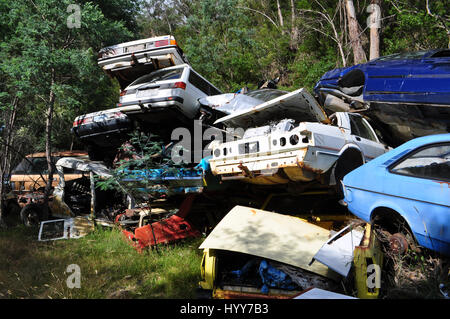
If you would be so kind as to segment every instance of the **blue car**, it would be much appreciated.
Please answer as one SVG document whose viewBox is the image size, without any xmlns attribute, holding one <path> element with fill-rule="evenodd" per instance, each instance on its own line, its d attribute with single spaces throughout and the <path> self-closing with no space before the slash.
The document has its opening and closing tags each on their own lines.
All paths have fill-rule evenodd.
<svg viewBox="0 0 450 319">
<path fill-rule="evenodd" d="M 414 139 L 380 156 L 347 174 L 343 180 L 343 189 L 347 205 L 350 212 L 367 222 L 380 225 L 391 235 L 391 248 L 395 248 L 399 252 L 405 252 L 408 247 L 407 234 L 412 235 L 415 242 L 421 246 L 445 255 L 450 256 L 450 134 L 437 134 Z"/>
<path fill-rule="evenodd" d="M 317 98 L 324 108 L 334 111 L 348 111 L 352 109 L 367 110 L 365 114 L 378 122 L 386 132 L 387 138 L 392 140 L 387 142 L 395 147 L 415 137 L 433 134 L 450 132 L 450 49 L 436 49 L 438 50 L 421 51 L 395 54 L 378 58 L 362 64 L 332 70 L 324 74 L 315 86 L 314 91 Z"/>
</svg>

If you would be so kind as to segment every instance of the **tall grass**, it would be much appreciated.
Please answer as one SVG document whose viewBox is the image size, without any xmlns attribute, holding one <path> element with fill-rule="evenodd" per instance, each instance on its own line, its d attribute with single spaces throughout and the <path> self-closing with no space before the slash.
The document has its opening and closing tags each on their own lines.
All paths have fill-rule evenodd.
<svg viewBox="0 0 450 319">
<path fill-rule="evenodd" d="M 156 249 L 146 251 L 139 253 L 133 248 L 118 229 L 105 229 L 99 228 L 87 236 L 80 239 L 63 240 L 48 242 L 37 242 L 37 229 L 29 229 L 19 226 L 0 232 L 0 298 L 194 298 L 200 275 L 201 252 L 198 247 L 203 239 L 193 239 L 170 245 L 160 246 Z M 70 274 L 65 272 L 69 264 L 79 265 L 81 272 L 81 287 L 71 289 L 67 287 L 66 281 Z"/>
</svg>

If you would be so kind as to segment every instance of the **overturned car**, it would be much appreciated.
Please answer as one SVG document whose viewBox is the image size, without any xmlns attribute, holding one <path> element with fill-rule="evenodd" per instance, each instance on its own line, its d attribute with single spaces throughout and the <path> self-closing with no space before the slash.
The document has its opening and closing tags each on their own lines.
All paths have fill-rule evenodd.
<svg viewBox="0 0 450 319">
<path fill-rule="evenodd" d="M 213 174 L 220 175 L 222 180 L 238 179 L 248 183 L 265 185 L 284 184 L 292 182 L 315 183 L 333 185 L 350 171 L 368 161 L 386 152 L 389 148 L 381 142 L 375 131 L 361 115 L 354 113 L 338 112 L 328 117 L 312 96 L 303 89 L 299 89 L 255 106 L 238 111 L 219 119 L 215 123 L 223 123 L 229 127 L 246 129 L 242 138 L 231 142 L 213 142 L 211 146 L 213 154 L 210 163 Z"/>
<path fill-rule="evenodd" d="M 445 133 L 450 131 L 450 64 L 450 50 L 446 49 L 400 53 L 382 57 L 372 60 L 366 63 L 344 68 L 335 69 L 325 73 L 317 83 L 314 89 L 317 98 L 324 107 L 338 111 L 348 111 L 352 109 L 357 109 L 364 112 L 383 127 L 386 142 L 393 146 L 397 146 L 413 138 L 430 134 Z"/>
</svg>

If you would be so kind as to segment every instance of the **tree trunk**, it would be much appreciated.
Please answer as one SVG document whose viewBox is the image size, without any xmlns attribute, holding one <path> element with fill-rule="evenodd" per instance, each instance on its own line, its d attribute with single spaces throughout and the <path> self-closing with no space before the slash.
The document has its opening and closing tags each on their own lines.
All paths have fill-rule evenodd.
<svg viewBox="0 0 450 319">
<path fill-rule="evenodd" d="M 9 175 L 11 166 L 10 167 L 11 153 L 10 146 L 12 142 L 12 133 L 14 128 L 17 111 L 19 100 L 17 97 L 15 97 L 12 104 L 12 108 L 10 112 L 4 112 L 6 115 L 5 119 L 4 119 L 6 123 L 4 131 L 4 136 L 1 147 L 0 168 L 0 228 L 6 227 L 4 220 L 6 204 L 4 200 L 5 186 L 5 175 Z"/>
<path fill-rule="evenodd" d="M 298 33 L 298 29 L 295 22 L 296 22 L 296 18 L 295 9 L 294 0 L 292 0 L 290 1 L 291 5 L 291 25 L 290 44 L 290 50 L 295 52 L 298 48 L 298 38 L 299 34 Z"/>
<path fill-rule="evenodd" d="M 51 155 L 52 151 L 52 144 L 51 140 L 52 134 L 52 121 L 55 99 L 55 93 L 53 87 L 55 83 L 55 70 L 53 67 L 51 70 L 51 82 L 50 87 L 49 98 L 47 106 L 46 129 L 46 156 L 48 168 L 48 176 L 45 189 L 44 206 L 44 210 L 48 209 L 48 200 L 52 190 L 53 173 L 54 173 Z M 47 215 L 48 211 L 43 214 Z"/>
<path fill-rule="evenodd" d="M 346 8 L 348 19 L 349 38 L 350 38 L 354 59 L 354 64 L 357 64 L 367 62 L 366 56 L 362 46 L 359 29 L 353 2 L 352 0 L 346 0 Z"/>
<path fill-rule="evenodd" d="M 370 60 L 380 57 L 380 41 L 379 30 L 381 26 L 381 21 L 380 23 L 381 15 L 381 0 L 371 0 L 371 5 L 369 6 L 371 14 L 370 17 L 370 57 L 369 55 Z"/>
<path fill-rule="evenodd" d="M 277 9 L 279 18 L 279 22 L 282 34 L 286 33 L 285 32 L 284 27 L 284 23 L 282 14 L 279 0 L 277 0 Z"/>
</svg>

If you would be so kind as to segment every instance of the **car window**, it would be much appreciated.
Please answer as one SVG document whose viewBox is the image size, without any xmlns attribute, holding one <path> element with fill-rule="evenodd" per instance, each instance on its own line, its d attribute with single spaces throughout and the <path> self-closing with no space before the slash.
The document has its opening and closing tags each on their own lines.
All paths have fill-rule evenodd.
<svg viewBox="0 0 450 319">
<path fill-rule="evenodd" d="M 213 95 L 217 95 L 222 93 L 219 91 L 213 86 L 209 83 L 203 79 L 193 71 L 191 69 L 188 81 L 196 87 L 206 94 L 210 96 Z"/>
<path fill-rule="evenodd" d="M 418 51 L 414 52 L 411 52 L 399 53 L 386 56 L 378 58 L 377 61 L 389 61 L 393 60 L 412 59 L 420 59 L 424 57 L 424 55 L 428 53 L 430 51 Z"/>
<path fill-rule="evenodd" d="M 48 174 L 48 168 L 47 161 L 45 157 L 37 157 L 31 158 L 23 159 L 16 167 L 12 172 L 12 174 L 28 174 L 37 175 L 41 174 L 45 175 Z M 84 172 L 71 168 L 64 168 L 64 174 L 81 174 Z M 56 174 L 56 168 L 55 163 L 62 157 L 52 157 L 52 161 L 54 166 L 55 172 Z"/>
<path fill-rule="evenodd" d="M 390 172 L 399 174 L 431 179 L 444 180 L 450 180 L 450 143 L 448 144 L 440 144 L 424 148 L 414 153 L 391 168 Z"/>
<path fill-rule="evenodd" d="M 377 142 L 376 136 L 374 135 L 369 126 L 363 119 L 362 117 L 358 116 L 354 116 L 350 115 L 349 118 L 350 118 L 351 130 L 352 134 L 357 135 L 363 138 Z"/>
<path fill-rule="evenodd" d="M 260 89 L 262 90 L 257 90 L 251 91 L 245 94 L 245 95 L 261 100 L 266 102 L 288 93 L 287 91 L 268 89 Z"/>
<path fill-rule="evenodd" d="M 184 68 L 178 68 L 174 69 L 168 69 L 170 70 L 165 69 L 159 70 L 143 76 L 139 78 L 130 84 L 130 86 L 133 86 L 146 83 L 159 81 L 166 80 L 172 80 L 181 78 Z"/>
<path fill-rule="evenodd" d="M 37 157 L 35 158 L 31 158 L 23 159 L 16 167 L 12 172 L 14 174 L 48 174 L 48 170 L 47 161 L 45 157 Z M 55 160 L 57 160 L 60 158 L 52 158 L 53 162 L 54 164 Z"/>
</svg>

